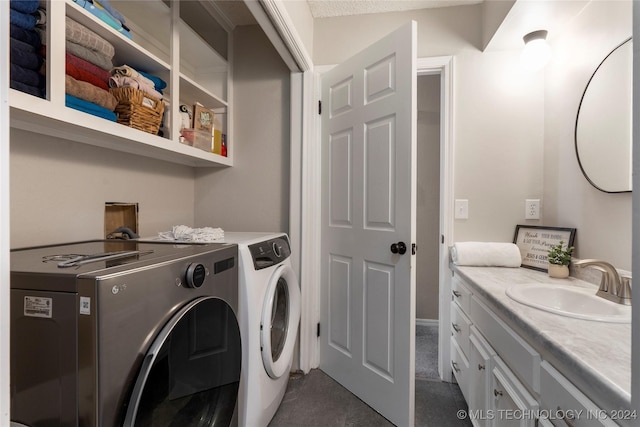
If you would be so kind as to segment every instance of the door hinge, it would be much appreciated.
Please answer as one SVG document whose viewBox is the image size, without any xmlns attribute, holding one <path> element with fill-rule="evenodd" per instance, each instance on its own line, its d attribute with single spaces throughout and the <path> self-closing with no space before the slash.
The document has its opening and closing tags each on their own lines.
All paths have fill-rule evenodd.
<svg viewBox="0 0 640 427">
<path fill-rule="evenodd" d="M 411 252 L 412 250 L 412 255 L 415 255 L 417 250 L 417 247 L 415 243 L 412 243 L 412 247 Z"/>
<path fill-rule="evenodd" d="M 317 323 L 317 337 L 320 337 L 320 323 Z"/>
<path fill-rule="evenodd" d="M 322 103 L 320 99 L 318 102 L 318 114 L 321 115 L 322 107 Z"/>
</svg>

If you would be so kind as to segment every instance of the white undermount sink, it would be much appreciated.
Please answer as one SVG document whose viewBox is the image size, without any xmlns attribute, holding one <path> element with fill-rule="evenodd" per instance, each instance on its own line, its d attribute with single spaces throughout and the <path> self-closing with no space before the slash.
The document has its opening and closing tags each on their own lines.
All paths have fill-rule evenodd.
<svg viewBox="0 0 640 427">
<path fill-rule="evenodd" d="M 517 302 L 542 310 L 568 317 L 595 321 L 615 323 L 631 323 L 631 307 L 609 301 L 596 295 L 596 288 L 585 288 L 569 285 L 535 283 L 514 285 L 506 289 L 506 295 Z"/>
</svg>

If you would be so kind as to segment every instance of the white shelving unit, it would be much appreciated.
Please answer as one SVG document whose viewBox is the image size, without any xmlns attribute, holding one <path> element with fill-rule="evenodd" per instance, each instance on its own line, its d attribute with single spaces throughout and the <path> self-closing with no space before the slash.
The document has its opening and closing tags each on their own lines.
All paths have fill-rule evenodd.
<svg viewBox="0 0 640 427">
<path fill-rule="evenodd" d="M 133 35 L 133 41 L 122 35 L 72 1 L 51 0 L 49 4 L 48 18 L 49 44 L 47 48 L 48 87 L 47 100 L 11 89 L 9 93 L 12 127 L 110 149 L 195 167 L 233 166 L 233 162 L 228 123 L 230 108 L 227 98 L 230 76 L 228 62 L 186 22 L 162 1 L 111 1 L 115 8 L 124 15 Z M 217 113 L 226 131 L 228 144 L 226 157 L 211 153 L 180 143 L 176 132 L 170 132 L 164 137 L 157 136 L 66 107 L 64 103 L 64 90 L 56 82 L 64 82 L 64 25 L 64 15 L 84 25 L 114 45 L 115 49 L 114 66 L 125 64 L 160 77 L 168 83 L 163 95 L 171 102 L 164 110 L 176 111 L 179 104 L 193 105 L 197 102 Z M 176 114 L 168 114 L 170 129 L 180 124 L 180 117 Z M 174 2 L 181 7 L 194 7 L 198 2 Z M 179 40 L 178 48 L 172 49 L 172 40 Z"/>
</svg>

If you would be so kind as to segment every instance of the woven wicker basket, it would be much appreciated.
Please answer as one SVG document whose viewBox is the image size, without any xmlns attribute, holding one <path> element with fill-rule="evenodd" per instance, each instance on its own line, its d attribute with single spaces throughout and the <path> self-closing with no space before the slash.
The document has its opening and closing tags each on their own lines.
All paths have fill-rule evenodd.
<svg viewBox="0 0 640 427">
<path fill-rule="evenodd" d="M 162 120 L 164 108 L 164 102 L 140 90 L 129 87 L 119 87 L 115 88 L 110 88 L 110 93 L 118 100 L 118 104 L 115 109 L 117 116 L 117 122 L 121 124 L 153 134 L 157 134 Z"/>
</svg>

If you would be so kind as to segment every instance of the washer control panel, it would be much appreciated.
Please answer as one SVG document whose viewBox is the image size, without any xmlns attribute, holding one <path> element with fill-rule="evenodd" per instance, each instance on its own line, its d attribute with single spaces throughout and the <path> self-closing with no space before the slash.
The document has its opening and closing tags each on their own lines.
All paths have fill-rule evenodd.
<svg viewBox="0 0 640 427">
<path fill-rule="evenodd" d="M 289 257 L 291 253 L 289 240 L 285 234 L 280 237 L 250 245 L 248 247 L 253 259 L 254 266 L 256 270 L 267 268 L 280 263 Z"/>
</svg>

